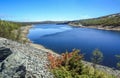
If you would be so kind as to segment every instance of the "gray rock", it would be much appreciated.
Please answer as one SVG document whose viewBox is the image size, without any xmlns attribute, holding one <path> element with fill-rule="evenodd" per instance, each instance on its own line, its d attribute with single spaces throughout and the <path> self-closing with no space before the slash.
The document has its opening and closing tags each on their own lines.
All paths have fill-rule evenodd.
<svg viewBox="0 0 120 78">
<path fill-rule="evenodd" d="M 120 71 L 115 69 L 109 68 L 109 67 L 96 64 L 96 69 L 98 69 L 102 71 L 106 72 L 117 77 L 118 78 L 120 77 L 119 74 L 120 76 Z M 86 65 L 93 66 L 93 63 L 85 61 L 81 61 Z"/>
<path fill-rule="evenodd" d="M 48 61 L 47 56 L 47 52 L 45 52 L 41 50 L 39 50 L 27 44 L 23 44 L 13 41 L 3 38 L 0 38 L 0 47 L 4 47 L 5 48 L 0 48 L 0 54 L 1 52 L 0 59 L 1 60 L 0 63 L 0 78 L 53 78 L 53 74 L 49 72 L 47 67 Z M 3 56 L 4 58 L 5 59 L 1 59 Z"/>
<path fill-rule="evenodd" d="M 11 52 L 9 48 L 0 47 L 0 62 L 1 62 L 5 59 L 11 54 L 12 54 L 12 50 Z"/>
</svg>

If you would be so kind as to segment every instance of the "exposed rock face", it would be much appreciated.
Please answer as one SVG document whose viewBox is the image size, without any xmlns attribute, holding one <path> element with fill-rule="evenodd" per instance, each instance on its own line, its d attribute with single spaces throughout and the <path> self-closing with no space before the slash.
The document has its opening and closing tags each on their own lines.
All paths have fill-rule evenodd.
<svg viewBox="0 0 120 78">
<path fill-rule="evenodd" d="M 28 44 L 20 44 L 20 43 L 9 40 L 2 38 L 0 38 L 0 78 L 53 78 L 53 76 L 48 70 L 47 66 L 48 62 L 47 57 L 47 52 L 42 51 L 32 47 Z"/>
<path fill-rule="evenodd" d="M 1 62 L 5 59 L 11 54 L 12 54 L 12 53 L 9 48 L 0 47 L 0 62 Z"/>
</svg>

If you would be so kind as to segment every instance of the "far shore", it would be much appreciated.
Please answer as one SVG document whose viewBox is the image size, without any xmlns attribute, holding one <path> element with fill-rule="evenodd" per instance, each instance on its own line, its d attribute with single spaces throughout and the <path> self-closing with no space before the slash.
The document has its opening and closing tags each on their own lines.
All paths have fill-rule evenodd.
<svg viewBox="0 0 120 78">
<path fill-rule="evenodd" d="M 116 31 L 120 31 L 120 26 L 116 27 L 112 26 L 104 26 L 100 25 L 96 26 L 85 26 L 72 24 L 67 24 L 74 27 L 89 28 L 93 28 L 103 30 L 107 30 Z"/>
</svg>

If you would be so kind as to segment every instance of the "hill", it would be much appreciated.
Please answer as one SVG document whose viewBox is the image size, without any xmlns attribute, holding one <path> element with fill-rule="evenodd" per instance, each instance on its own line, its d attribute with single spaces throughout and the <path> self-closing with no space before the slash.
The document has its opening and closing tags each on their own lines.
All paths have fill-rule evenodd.
<svg viewBox="0 0 120 78">
<path fill-rule="evenodd" d="M 25 25 L 30 25 L 35 24 L 33 25 L 38 24 L 68 24 L 69 21 L 40 21 L 36 22 L 17 22 L 15 23 L 19 23 L 24 26 Z"/>
<path fill-rule="evenodd" d="M 70 25 L 77 26 L 83 26 L 88 27 L 101 29 L 112 30 L 120 30 L 120 13 L 116 13 L 118 14 L 113 14 L 109 15 L 96 18 L 86 19 L 74 21 L 69 23 Z"/>
</svg>

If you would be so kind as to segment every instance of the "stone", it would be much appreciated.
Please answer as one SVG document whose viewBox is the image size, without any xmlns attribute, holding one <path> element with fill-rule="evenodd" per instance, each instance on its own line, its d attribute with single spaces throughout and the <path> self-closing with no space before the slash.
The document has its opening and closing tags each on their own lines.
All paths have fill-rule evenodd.
<svg viewBox="0 0 120 78">
<path fill-rule="evenodd" d="M 4 38 L 0 38 L 0 78 L 52 78 L 54 77 L 52 73 L 50 72 L 49 71 L 46 65 L 49 63 L 47 57 L 47 52 L 45 52 L 39 49 L 37 49 L 27 44 L 23 44 L 10 40 Z"/>
<path fill-rule="evenodd" d="M 0 48 L 0 62 L 1 62 L 5 59 L 11 54 L 12 54 L 12 53 L 9 48 L 1 47 Z"/>
</svg>

